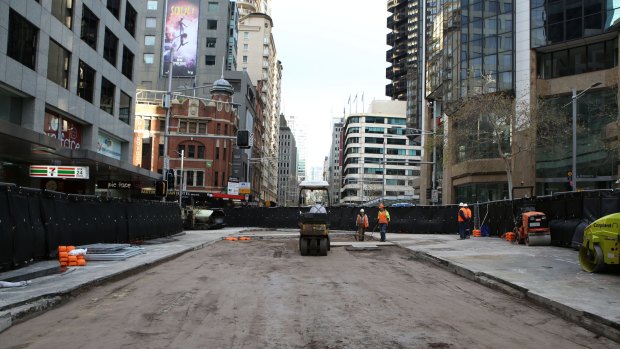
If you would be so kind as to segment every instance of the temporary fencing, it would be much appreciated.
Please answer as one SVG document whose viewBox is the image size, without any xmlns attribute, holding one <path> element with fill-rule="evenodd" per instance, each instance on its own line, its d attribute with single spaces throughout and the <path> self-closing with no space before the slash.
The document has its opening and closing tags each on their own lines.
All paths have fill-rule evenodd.
<svg viewBox="0 0 620 349">
<path fill-rule="evenodd" d="M 178 204 L 155 201 L 145 201 L 133 202 L 111 199 L 104 199 L 94 196 L 76 195 L 45 191 L 0 183 L 0 270 L 7 269 L 31 260 L 52 258 L 60 245 L 85 245 L 95 243 L 128 243 L 134 241 L 168 236 L 182 231 L 182 221 Z"/>
<path fill-rule="evenodd" d="M 600 217 L 620 211 L 620 190 L 598 190 L 590 191 L 558 193 L 557 195 L 469 204 L 476 207 L 478 227 L 482 236 L 501 236 L 514 230 L 516 217 L 522 207 L 528 206 L 547 215 L 551 232 L 552 244 L 559 246 L 576 246 L 581 243 L 585 227 Z M 456 234 L 458 230 L 457 213 L 458 205 L 439 206 L 387 207 L 391 217 L 389 232 L 396 233 L 431 234 Z M 299 208 L 285 207 L 258 208 L 254 207 L 225 208 L 226 225 L 238 227 L 298 228 Z M 361 206 L 336 206 L 328 208 L 330 229 L 355 231 L 355 220 Z M 370 226 L 375 225 L 377 221 L 378 207 L 363 207 L 369 218 Z M 310 208 L 303 208 L 304 213 Z"/>
</svg>

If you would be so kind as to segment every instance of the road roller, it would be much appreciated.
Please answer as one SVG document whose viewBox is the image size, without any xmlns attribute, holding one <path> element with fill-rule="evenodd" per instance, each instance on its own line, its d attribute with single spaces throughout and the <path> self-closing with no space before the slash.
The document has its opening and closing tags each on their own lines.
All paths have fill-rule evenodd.
<svg viewBox="0 0 620 349">
<path fill-rule="evenodd" d="M 312 255 L 326 256 L 330 249 L 329 226 L 329 219 L 326 206 L 328 207 L 330 202 L 329 193 L 329 184 L 325 181 L 302 181 L 299 186 L 299 225 L 300 229 L 299 246 L 301 256 Z"/>
<path fill-rule="evenodd" d="M 620 264 L 620 213 L 616 213 L 602 217 L 595 221 L 584 230 L 583 242 L 579 252 L 579 261 L 581 266 L 584 271 L 594 273 L 602 271 L 608 265 L 616 265 Z"/>
<path fill-rule="evenodd" d="M 516 220 L 516 224 L 513 231 L 515 234 L 515 240 L 512 241 L 516 244 L 520 244 L 524 243 L 529 246 L 550 245 L 551 239 L 550 231 L 547 218 L 545 213 L 536 211 L 527 211 L 520 213 Z"/>
</svg>

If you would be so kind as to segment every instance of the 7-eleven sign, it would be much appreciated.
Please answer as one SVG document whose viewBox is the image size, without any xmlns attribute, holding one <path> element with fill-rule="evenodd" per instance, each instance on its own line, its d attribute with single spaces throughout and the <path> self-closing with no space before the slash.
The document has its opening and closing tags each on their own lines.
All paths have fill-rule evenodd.
<svg viewBox="0 0 620 349">
<path fill-rule="evenodd" d="M 30 177 L 51 178 L 64 178 L 85 179 L 89 179 L 89 167 L 67 166 L 57 166 L 31 165 L 30 168 Z"/>
</svg>

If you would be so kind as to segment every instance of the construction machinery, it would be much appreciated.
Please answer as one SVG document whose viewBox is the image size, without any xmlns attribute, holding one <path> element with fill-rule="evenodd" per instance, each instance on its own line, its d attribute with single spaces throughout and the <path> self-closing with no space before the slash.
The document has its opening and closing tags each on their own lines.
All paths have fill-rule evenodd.
<svg viewBox="0 0 620 349">
<path fill-rule="evenodd" d="M 620 265 L 620 213 L 615 213 L 603 217 L 595 221 L 584 230 L 583 242 L 579 252 L 579 261 L 583 270 L 587 272 L 599 272 L 604 269 L 606 265 Z"/>
<path fill-rule="evenodd" d="M 324 202 L 328 206 L 330 202 L 329 193 L 329 184 L 325 181 L 302 181 L 299 186 L 299 225 L 300 229 L 299 246 L 301 256 L 312 255 L 326 256 L 330 249 L 329 226 L 329 218 L 327 212 L 327 208 L 319 204 Z M 311 207 L 306 204 L 313 201 L 315 205 Z"/>
<path fill-rule="evenodd" d="M 184 229 L 191 230 L 204 230 L 221 228 L 225 226 L 224 218 L 225 214 L 223 210 L 218 208 L 210 208 L 191 206 L 182 207 L 182 217 Z"/>
<path fill-rule="evenodd" d="M 550 231 L 547 218 L 545 213 L 536 211 L 531 207 L 523 207 L 517 216 L 515 222 L 515 228 L 512 230 L 516 238 L 512 241 L 516 244 L 520 244 L 524 243 L 529 246 L 544 245 L 550 245 L 551 241 Z"/>
</svg>

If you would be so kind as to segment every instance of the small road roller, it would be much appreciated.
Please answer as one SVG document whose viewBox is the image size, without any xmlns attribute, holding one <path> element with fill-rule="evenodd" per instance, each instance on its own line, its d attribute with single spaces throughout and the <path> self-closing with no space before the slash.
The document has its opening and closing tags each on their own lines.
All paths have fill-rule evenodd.
<svg viewBox="0 0 620 349">
<path fill-rule="evenodd" d="M 544 245 L 550 245 L 551 239 L 550 231 L 547 218 L 545 213 L 524 209 L 517 217 L 515 227 L 513 231 L 515 235 L 515 240 L 512 241 L 516 244 L 524 243 L 529 246 Z"/>
<path fill-rule="evenodd" d="M 329 184 L 325 181 L 302 181 L 299 186 L 299 225 L 300 229 L 299 246 L 301 256 L 312 255 L 326 256 L 330 249 L 329 226 L 329 219 L 327 210 L 330 202 L 329 193 Z M 305 203 L 314 203 L 310 206 Z"/>
<path fill-rule="evenodd" d="M 587 272 L 600 272 L 608 265 L 620 265 L 620 213 L 615 213 L 603 217 L 595 221 L 584 230 L 583 242 L 579 252 L 579 261 L 583 270 Z"/>
</svg>

